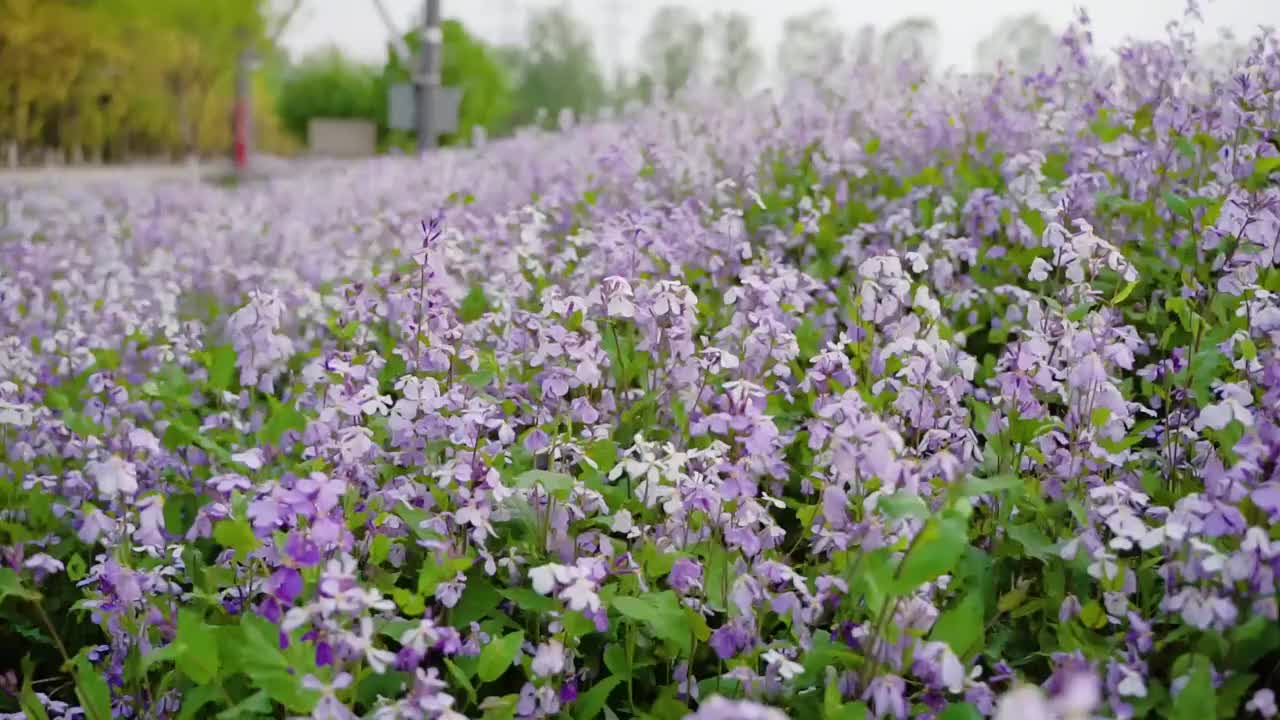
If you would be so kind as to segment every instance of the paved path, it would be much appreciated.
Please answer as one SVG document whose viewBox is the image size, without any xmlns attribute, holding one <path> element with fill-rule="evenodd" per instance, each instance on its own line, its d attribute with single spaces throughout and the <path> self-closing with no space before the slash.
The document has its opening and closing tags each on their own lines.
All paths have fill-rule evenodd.
<svg viewBox="0 0 1280 720">
<path fill-rule="evenodd" d="M 140 184 L 208 180 L 230 176 L 233 170 L 231 163 L 226 161 L 208 161 L 199 163 L 143 164 L 67 167 L 49 167 L 22 168 L 14 170 L 0 169 L 0 186 L 15 183 L 26 185 L 51 185 Z M 307 162 L 265 156 L 254 164 L 253 172 L 274 176 L 300 170 L 298 166 Z"/>
</svg>

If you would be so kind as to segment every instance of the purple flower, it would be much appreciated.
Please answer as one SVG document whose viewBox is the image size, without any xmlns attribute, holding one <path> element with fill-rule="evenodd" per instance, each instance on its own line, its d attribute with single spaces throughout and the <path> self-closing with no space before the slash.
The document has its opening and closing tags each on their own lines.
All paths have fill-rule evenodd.
<svg viewBox="0 0 1280 720">
<path fill-rule="evenodd" d="M 732 621 L 716 629 L 710 636 L 708 643 L 722 661 L 734 657 L 741 652 L 752 646 L 753 642 L 752 636 L 738 621 Z"/>
<path fill-rule="evenodd" d="M 905 720 L 908 715 L 908 708 L 905 693 L 905 683 L 902 678 L 895 675 L 881 675 L 871 679 L 863 698 L 869 701 L 874 717 L 878 719 L 888 717 L 897 720 Z"/>
<path fill-rule="evenodd" d="M 1277 705 L 1274 691 L 1268 688 L 1264 688 L 1257 691 L 1245 705 L 1246 710 L 1257 714 L 1264 718 L 1270 719 L 1277 715 Z"/>
<path fill-rule="evenodd" d="M 300 531 L 294 531 L 288 534 L 285 545 L 285 553 L 290 560 L 299 567 L 312 567 L 321 563 L 321 557 L 318 545 Z"/>
<path fill-rule="evenodd" d="M 698 561 L 681 556 L 673 565 L 668 578 L 671 587 L 682 594 L 688 594 L 696 590 L 701 590 L 703 573 L 702 567 Z"/>
</svg>

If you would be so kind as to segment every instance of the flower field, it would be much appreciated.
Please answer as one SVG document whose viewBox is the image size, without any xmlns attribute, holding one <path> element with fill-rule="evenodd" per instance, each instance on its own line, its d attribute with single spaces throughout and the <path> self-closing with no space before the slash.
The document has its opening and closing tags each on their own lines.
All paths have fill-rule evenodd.
<svg viewBox="0 0 1280 720">
<path fill-rule="evenodd" d="M 705 99 L 417 159 L 393 158 L 229 189 L 183 184 L 122 188 L 0 188 L 0 717 L 33 718 L 498 718 L 896 719 L 1273 718 L 1280 669 L 1280 45 L 1275 34 L 1255 39 L 1243 64 L 1217 69 L 1198 62 L 1183 28 L 1107 57 L 1089 51 L 1087 23 L 1066 35 L 1061 68 L 1027 77 L 917 77 L 865 67 L 781 98 Z"/>
</svg>

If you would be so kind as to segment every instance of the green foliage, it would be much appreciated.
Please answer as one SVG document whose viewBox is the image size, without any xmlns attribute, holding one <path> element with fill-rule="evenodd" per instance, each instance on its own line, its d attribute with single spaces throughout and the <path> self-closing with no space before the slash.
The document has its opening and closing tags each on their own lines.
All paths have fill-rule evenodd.
<svg viewBox="0 0 1280 720">
<path fill-rule="evenodd" d="M 123 160 L 132 152 L 227 152 L 230 148 L 235 66 L 240 49 L 252 46 L 272 64 L 278 56 L 270 34 L 282 19 L 267 0 L 167 0 L 161 4 L 144 0 L 6 0 L 0 7 L 0 137 L 14 139 L 24 150 L 57 149 L 71 158 Z M 260 79 L 254 86 L 260 96 L 254 119 L 259 146 L 282 149 L 267 89 Z"/>
<path fill-rule="evenodd" d="M 475 129 L 480 128 L 493 135 L 507 132 L 512 109 L 512 90 L 507 70 L 502 66 L 494 51 L 468 33 L 464 25 L 455 19 L 442 22 L 443 44 L 441 79 L 443 86 L 458 88 L 462 91 L 457 132 L 443 135 L 439 141 L 446 145 L 469 142 Z M 398 135 L 386 130 L 387 116 L 386 97 L 392 84 L 410 82 L 416 68 L 406 68 L 398 55 L 390 53 L 389 58 L 376 80 L 376 93 L 379 99 L 377 119 L 390 141 L 407 141 L 409 134 Z M 406 45 L 416 54 L 421 50 L 422 40 L 420 32 L 409 32 L 402 37 Z"/>
<path fill-rule="evenodd" d="M 514 91 L 512 105 L 512 121 L 516 126 L 532 124 L 545 115 L 547 123 L 553 121 L 560 109 L 570 109 L 580 117 L 600 110 L 606 99 L 605 84 L 588 31 L 571 13 L 566 6 L 552 6 L 531 12 L 526 31 L 526 46 L 517 48 L 505 48 L 502 53 L 503 62 L 514 80 Z"/>
<path fill-rule="evenodd" d="M 314 118 L 358 118 L 376 120 L 383 112 L 384 97 L 379 95 L 375 69 L 350 61 L 335 50 L 316 54 L 304 60 L 286 74 L 277 102 L 277 110 L 286 129 L 302 141 L 306 139 L 308 122 Z"/>
</svg>

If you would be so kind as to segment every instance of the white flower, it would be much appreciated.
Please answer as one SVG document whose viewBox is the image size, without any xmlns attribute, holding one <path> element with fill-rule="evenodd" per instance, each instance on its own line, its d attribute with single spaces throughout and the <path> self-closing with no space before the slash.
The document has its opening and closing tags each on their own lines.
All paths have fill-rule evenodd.
<svg viewBox="0 0 1280 720">
<path fill-rule="evenodd" d="M 335 691 L 349 686 L 353 679 L 349 673 L 343 672 L 337 675 L 331 684 L 326 684 L 314 675 L 308 675 L 303 678 L 302 684 L 305 688 L 319 692 L 322 696 L 314 708 L 311 717 L 315 720 L 356 720 L 357 716 L 338 699 Z"/>
<path fill-rule="evenodd" d="M 1194 424 L 1195 430 L 1201 430 L 1207 427 L 1222 431 L 1233 419 L 1240 421 L 1246 428 L 1252 427 L 1254 423 L 1252 412 L 1236 399 L 1232 397 L 1227 397 L 1221 402 L 1207 406 L 1201 411 Z"/>
<path fill-rule="evenodd" d="M 803 672 L 803 667 L 799 664 L 789 659 L 777 650 L 775 649 L 765 653 L 762 658 L 771 668 L 776 666 L 779 676 L 784 680 L 789 680 L 799 675 Z"/>
<path fill-rule="evenodd" d="M 1123 678 L 1117 686 L 1117 693 L 1122 696 L 1133 697 L 1146 697 L 1147 691 L 1145 682 L 1140 673 L 1136 672 L 1125 665 L 1118 665 Z"/>
<path fill-rule="evenodd" d="M 1029 279 L 1034 282 L 1041 282 L 1046 280 L 1052 271 L 1052 266 L 1042 258 L 1037 257 L 1033 262 L 1028 275 Z"/>
<path fill-rule="evenodd" d="M 619 510 L 614 517 L 611 526 L 611 531 L 622 533 L 629 533 L 633 528 L 633 520 L 630 512 L 626 510 Z"/>
<path fill-rule="evenodd" d="M 541 595 L 548 595 L 554 590 L 555 582 L 554 565 L 544 565 L 530 570 L 529 577 L 535 592 Z"/>
<path fill-rule="evenodd" d="M 307 623 L 310 619 L 312 611 L 309 606 L 291 608 L 286 614 L 281 624 L 281 629 L 289 633 Z"/>
<path fill-rule="evenodd" d="M 112 497 L 122 493 L 130 497 L 137 492 L 138 487 L 134 465 L 130 462 L 114 455 L 104 461 L 88 463 L 87 469 L 96 482 L 99 493 L 105 497 Z"/>
<path fill-rule="evenodd" d="M 996 709 L 995 720 L 1049 720 L 1053 717 L 1048 704 L 1041 690 L 1037 686 L 1025 685 L 1012 690 L 1001 697 Z"/>
<path fill-rule="evenodd" d="M 258 448 L 254 448 L 237 453 L 231 455 L 232 460 L 248 467 L 252 470 L 256 470 L 261 469 L 264 465 L 264 459 L 262 450 Z"/>
<path fill-rule="evenodd" d="M 563 590 L 560 594 L 560 598 L 566 602 L 570 609 L 581 612 L 588 610 L 594 611 L 599 610 L 601 605 L 600 600 L 591 582 L 585 579 L 578 579 Z"/>
<path fill-rule="evenodd" d="M 559 640 L 553 639 L 548 642 L 538 646 L 532 662 L 532 669 L 535 674 L 542 677 L 557 675 L 564 670 L 564 647 Z"/>
</svg>

